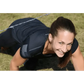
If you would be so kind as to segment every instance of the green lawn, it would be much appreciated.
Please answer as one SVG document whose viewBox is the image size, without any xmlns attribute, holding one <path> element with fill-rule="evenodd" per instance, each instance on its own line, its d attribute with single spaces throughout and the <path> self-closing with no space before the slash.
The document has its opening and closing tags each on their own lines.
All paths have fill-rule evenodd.
<svg viewBox="0 0 84 84">
<path fill-rule="evenodd" d="M 76 37 L 79 43 L 81 51 L 84 57 L 84 14 L 82 13 L 52 13 L 47 16 L 44 16 L 38 19 L 41 21 L 47 26 L 50 27 L 52 22 L 60 16 L 61 16 L 71 19 L 74 24 L 76 28 L 77 34 L 77 36 Z M 9 25 L 15 20 L 21 18 L 29 17 L 33 17 L 35 18 L 40 16 L 44 14 L 42 13 L 0 13 L 0 30 L 2 30 L 8 28 Z M 50 71 L 48 70 L 54 70 L 52 69 L 56 70 L 60 70 L 56 68 L 57 63 L 56 58 L 52 58 L 54 57 L 51 58 L 41 59 L 40 58 L 39 63 L 37 67 L 37 70 L 46 70 Z M 0 70 L 5 71 L 5 70 L 8 71 L 9 69 L 9 65 L 12 58 L 10 55 L 8 55 L 0 53 Z M 69 66 L 71 65 L 67 66 L 70 68 Z"/>
</svg>

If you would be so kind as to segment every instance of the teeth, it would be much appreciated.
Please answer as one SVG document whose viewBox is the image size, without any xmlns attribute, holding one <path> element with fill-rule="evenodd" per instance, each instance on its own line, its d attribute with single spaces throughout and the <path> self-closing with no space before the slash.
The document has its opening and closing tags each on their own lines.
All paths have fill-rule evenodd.
<svg viewBox="0 0 84 84">
<path fill-rule="evenodd" d="M 58 51 L 62 54 L 65 54 L 61 51 Z"/>
</svg>

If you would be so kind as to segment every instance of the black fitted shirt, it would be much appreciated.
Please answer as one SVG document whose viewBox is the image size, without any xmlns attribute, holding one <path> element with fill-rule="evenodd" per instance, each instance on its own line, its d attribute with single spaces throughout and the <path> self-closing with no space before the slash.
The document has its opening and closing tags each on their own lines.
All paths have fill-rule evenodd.
<svg viewBox="0 0 84 84">
<path fill-rule="evenodd" d="M 49 57 L 54 55 L 52 54 L 42 55 L 43 50 L 46 40 L 47 40 L 50 28 L 46 27 L 42 22 L 36 19 L 35 20 L 22 24 L 13 28 L 12 29 L 12 33 L 13 37 L 18 43 L 19 45 L 20 43 L 21 50 L 20 48 L 20 53 L 21 57 L 25 58 L 38 57 L 42 56 L 45 57 Z M 26 18 L 22 19 L 19 19 L 13 22 L 10 26 L 23 22 L 34 19 L 32 18 Z M 76 39 L 75 38 L 71 49 L 71 50 L 73 54 L 76 50 L 78 46 L 78 43 Z"/>
</svg>

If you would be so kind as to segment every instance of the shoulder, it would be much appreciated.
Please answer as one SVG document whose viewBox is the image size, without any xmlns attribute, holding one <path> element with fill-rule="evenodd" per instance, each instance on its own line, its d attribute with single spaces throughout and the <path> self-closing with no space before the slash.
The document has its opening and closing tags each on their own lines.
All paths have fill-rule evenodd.
<svg viewBox="0 0 84 84">
<path fill-rule="evenodd" d="M 37 32 L 36 32 L 30 35 L 25 41 L 21 47 L 20 53 L 23 58 L 26 58 L 34 56 L 41 52 L 43 48 L 43 44 L 44 45 L 47 38 L 46 32 L 45 34 L 43 31 L 39 31 Z"/>
<path fill-rule="evenodd" d="M 72 54 L 77 50 L 78 46 L 78 42 L 76 38 L 74 38 L 74 39 L 71 50 Z"/>
<path fill-rule="evenodd" d="M 43 44 L 44 44 L 47 38 L 47 36 L 45 32 L 46 31 L 41 30 L 37 32 L 36 32 L 31 35 L 30 34 L 29 41 L 29 48 L 41 46 Z M 31 46 L 32 46 L 33 47 L 31 47 Z"/>
</svg>

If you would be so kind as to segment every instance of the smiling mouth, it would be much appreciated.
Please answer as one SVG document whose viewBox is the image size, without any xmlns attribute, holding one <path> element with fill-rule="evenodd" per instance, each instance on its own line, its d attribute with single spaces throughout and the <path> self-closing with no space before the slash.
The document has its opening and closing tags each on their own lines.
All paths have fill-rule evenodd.
<svg viewBox="0 0 84 84">
<path fill-rule="evenodd" d="M 59 50 L 60 54 L 64 55 L 65 53 L 61 51 L 60 52 Z"/>
</svg>

